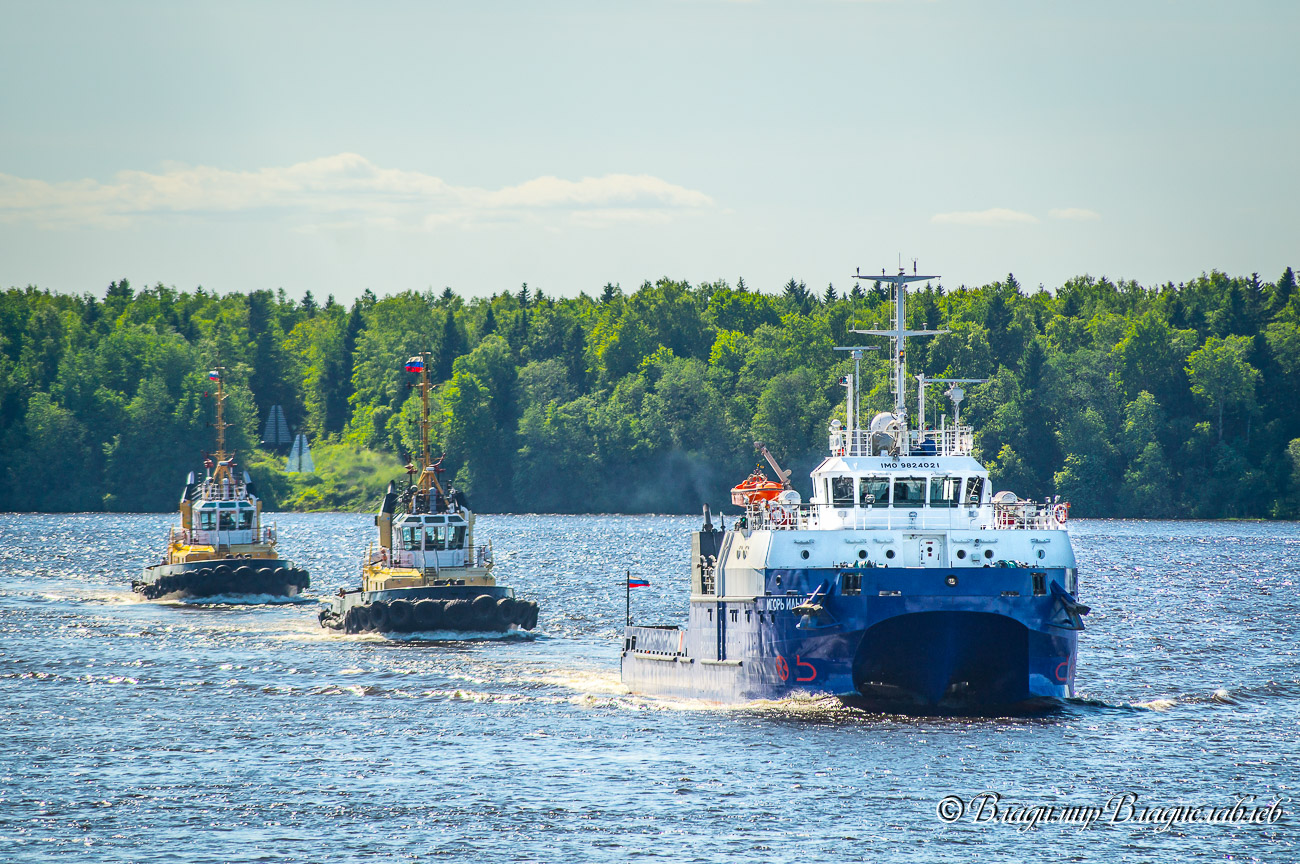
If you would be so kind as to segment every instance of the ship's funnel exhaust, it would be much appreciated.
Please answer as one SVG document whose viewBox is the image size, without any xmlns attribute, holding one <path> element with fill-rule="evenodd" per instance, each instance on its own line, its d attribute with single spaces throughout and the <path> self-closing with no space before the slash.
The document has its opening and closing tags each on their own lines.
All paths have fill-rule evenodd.
<svg viewBox="0 0 1300 864">
<path fill-rule="evenodd" d="M 381 547 L 392 549 L 392 519 L 395 512 L 398 497 L 394 487 L 394 483 L 390 481 L 379 512 L 376 516 L 376 524 L 379 530 L 379 540 Z"/>
</svg>

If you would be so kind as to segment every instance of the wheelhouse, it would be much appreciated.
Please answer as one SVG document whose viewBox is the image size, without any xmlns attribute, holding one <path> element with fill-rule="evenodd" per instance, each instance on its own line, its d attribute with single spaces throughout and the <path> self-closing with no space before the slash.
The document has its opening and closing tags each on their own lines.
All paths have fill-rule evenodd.
<svg viewBox="0 0 1300 864">
<path fill-rule="evenodd" d="M 248 501 L 205 501 L 193 510 L 197 519 L 197 529 L 201 531 L 252 531 L 255 526 L 257 513 L 254 505 Z"/>
<path fill-rule="evenodd" d="M 912 508 L 923 507 L 955 508 L 963 506 L 976 506 L 987 503 L 988 487 L 986 473 L 973 471 L 935 472 L 889 472 L 882 470 L 850 473 L 846 468 L 843 473 L 826 473 L 816 478 L 812 504 L 828 506 L 836 509 L 902 507 Z"/>
<path fill-rule="evenodd" d="M 409 514 L 398 518 L 396 526 L 401 549 L 408 551 L 447 551 L 460 550 L 465 549 L 469 525 L 467 521 L 459 514 Z"/>
</svg>

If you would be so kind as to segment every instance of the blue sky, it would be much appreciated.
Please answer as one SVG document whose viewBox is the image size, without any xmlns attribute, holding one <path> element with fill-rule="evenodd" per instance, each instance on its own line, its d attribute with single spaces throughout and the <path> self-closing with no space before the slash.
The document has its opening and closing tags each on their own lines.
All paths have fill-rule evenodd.
<svg viewBox="0 0 1300 864">
<path fill-rule="evenodd" d="M 449 286 L 471 297 L 531 284 L 558 296 L 668 276 L 698 282 L 722 278 L 772 292 L 793 275 L 817 289 L 914 257 L 948 284 L 983 284 L 1014 272 L 1024 285 L 1054 287 L 1075 274 L 1176 282 L 1214 268 L 1271 279 L 1294 264 L 1300 230 L 1300 4 L 1289 2 L 995 2 L 906 0 L 773 2 L 509 3 L 0 3 L 0 285 L 100 292 L 113 279 L 230 291 L 277 288 L 349 300 L 367 287 L 379 293 Z"/>
</svg>

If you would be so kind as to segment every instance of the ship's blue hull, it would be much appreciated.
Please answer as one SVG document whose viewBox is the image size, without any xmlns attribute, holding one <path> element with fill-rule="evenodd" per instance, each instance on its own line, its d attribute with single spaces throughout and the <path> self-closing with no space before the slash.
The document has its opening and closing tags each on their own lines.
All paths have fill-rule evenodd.
<svg viewBox="0 0 1300 864">
<path fill-rule="evenodd" d="M 688 628 L 627 627 L 622 662 L 623 680 L 633 691 L 728 702 L 782 698 L 797 694 L 853 694 L 905 708 L 975 710 L 1072 695 L 1080 620 L 1073 608 L 1074 571 L 1064 568 L 1032 571 L 1021 567 L 938 568 L 881 568 L 770 570 L 765 581 L 786 588 L 786 593 L 752 597 L 692 598 Z"/>
</svg>

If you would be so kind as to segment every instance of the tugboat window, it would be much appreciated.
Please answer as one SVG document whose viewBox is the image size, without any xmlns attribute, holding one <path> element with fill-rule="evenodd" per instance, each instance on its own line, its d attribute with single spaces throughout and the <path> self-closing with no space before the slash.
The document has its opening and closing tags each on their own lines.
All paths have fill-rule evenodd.
<svg viewBox="0 0 1300 864">
<path fill-rule="evenodd" d="M 966 494 L 965 498 L 968 503 L 977 504 L 981 502 L 984 479 L 980 477 L 971 477 L 966 486 Z"/>
<path fill-rule="evenodd" d="M 463 525 L 454 528 L 454 534 L 448 545 L 448 549 L 464 549 L 467 528 Z"/>
<path fill-rule="evenodd" d="M 219 514 L 219 530 L 226 531 L 235 530 L 235 521 L 236 513 L 232 511 L 221 511 Z"/>
<path fill-rule="evenodd" d="M 403 550 L 419 550 L 421 541 L 421 529 L 417 526 L 404 525 L 401 530 Z"/>
<path fill-rule="evenodd" d="M 854 498 L 854 481 L 852 477 L 835 477 L 830 480 L 832 502 L 833 506 L 852 507 Z"/>
<path fill-rule="evenodd" d="M 200 530 L 210 531 L 216 529 L 216 512 L 212 510 L 200 510 L 199 517 L 199 526 Z"/>
<path fill-rule="evenodd" d="M 425 548 L 428 549 L 440 550 L 445 548 L 442 538 L 442 529 L 434 526 L 427 526 L 425 533 Z"/>
<path fill-rule="evenodd" d="M 863 479 L 860 485 L 860 505 L 866 507 L 881 507 L 888 506 L 889 483 L 888 478 L 878 477 L 869 477 Z"/>
<path fill-rule="evenodd" d="M 238 513 L 238 530 L 251 530 L 252 526 L 253 511 L 250 509 L 241 509 Z"/>
<path fill-rule="evenodd" d="M 930 506 L 942 506 L 955 507 L 960 503 L 962 486 L 962 477 L 935 477 L 930 479 Z"/>
<path fill-rule="evenodd" d="M 924 478 L 900 478 L 895 480 L 893 488 L 893 502 L 895 506 L 915 506 L 925 503 L 925 492 L 926 482 Z"/>
</svg>

